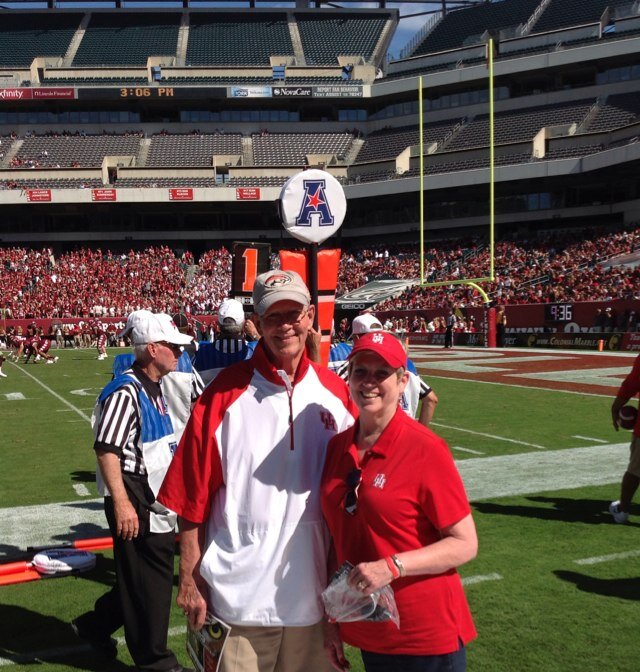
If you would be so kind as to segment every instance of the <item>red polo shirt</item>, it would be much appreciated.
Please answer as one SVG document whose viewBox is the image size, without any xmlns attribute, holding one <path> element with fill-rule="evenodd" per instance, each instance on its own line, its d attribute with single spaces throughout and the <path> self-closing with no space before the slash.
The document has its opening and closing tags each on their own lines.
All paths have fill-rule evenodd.
<svg viewBox="0 0 640 672">
<path fill-rule="evenodd" d="M 462 481 L 446 443 L 399 409 L 374 446 L 359 464 L 355 440 L 358 424 L 333 438 L 329 443 L 321 489 L 323 512 L 335 544 L 338 562 L 350 561 L 354 565 L 429 545 L 440 539 L 440 530 L 459 521 L 471 512 Z M 453 569 L 441 574 L 397 579 L 392 584 L 400 616 L 400 630 L 391 622 L 376 623 L 364 621 L 340 624 L 341 635 L 347 643 L 371 652 L 416 655 L 437 655 L 457 651 L 460 638 L 465 644 L 477 635 L 457 571 Z M 352 516 L 343 509 L 347 475 L 356 467 L 362 468 L 362 478 L 358 493 L 357 511 Z"/>
</svg>

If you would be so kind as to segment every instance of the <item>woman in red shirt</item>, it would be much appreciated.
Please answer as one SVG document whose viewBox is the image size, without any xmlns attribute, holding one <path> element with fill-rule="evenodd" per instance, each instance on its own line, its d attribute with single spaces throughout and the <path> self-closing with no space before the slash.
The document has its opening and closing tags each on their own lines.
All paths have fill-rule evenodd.
<svg viewBox="0 0 640 672">
<path fill-rule="evenodd" d="M 392 583 L 400 619 L 400 628 L 391 622 L 358 621 L 327 628 L 327 650 L 334 668 L 345 669 L 342 640 L 361 649 L 366 672 L 461 672 L 466 669 L 466 644 L 477 635 L 456 568 L 475 557 L 477 550 L 476 532 L 465 490 L 446 443 L 428 429 L 411 419 L 399 408 L 398 401 L 408 381 L 406 353 L 395 335 L 376 331 L 359 338 L 349 357 L 349 383 L 351 395 L 359 410 L 359 419 L 352 428 L 334 437 L 329 444 L 321 488 L 323 512 L 333 538 L 338 564 L 348 561 L 355 565 L 347 581 L 356 589 L 368 595 Z"/>
</svg>

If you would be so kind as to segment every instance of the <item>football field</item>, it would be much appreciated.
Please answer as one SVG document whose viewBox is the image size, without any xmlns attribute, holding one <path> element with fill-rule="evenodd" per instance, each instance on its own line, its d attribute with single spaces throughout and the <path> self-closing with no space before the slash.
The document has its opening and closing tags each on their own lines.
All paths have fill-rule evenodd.
<svg viewBox="0 0 640 672">
<path fill-rule="evenodd" d="M 637 670 L 637 621 L 640 596 L 640 506 L 626 525 L 614 525 L 607 511 L 610 500 L 618 498 L 619 481 L 626 465 L 630 432 L 614 432 L 608 414 L 613 394 L 632 365 L 634 355 L 455 349 L 412 348 L 412 358 L 440 398 L 432 428 L 446 439 L 461 470 L 473 507 L 481 544 L 477 559 L 460 569 L 480 636 L 469 647 L 469 670 L 492 672 L 630 672 Z M 109 378 L 114 350 L 106 361 L 97 361 L 95 350 L 67 350 L 56 365 L 3 365 L 7 378 L 0 379 L 0 415 L 3 455 L 0 477 L 0 557 L 4 563 L 24 556 L 25 547 L 106 535 L 106 525 L 95 487 L 90 417 L 95 397 Z M 132 663 L 121 639 L 118 663 L 101 661 L 69 631 L 68 621 L 88 608 L 114 579 L 110 553 L 99 554 L 96 570 L 83 575 L 0 587 L 0 666 L 10 671 L 27 670 L 124 670 Z M 184 665 L 184 617 L 174 606 L 169 642 Z M 362 670 L 358 653 L 349 651 L 353 671 Z"/>
</svg>

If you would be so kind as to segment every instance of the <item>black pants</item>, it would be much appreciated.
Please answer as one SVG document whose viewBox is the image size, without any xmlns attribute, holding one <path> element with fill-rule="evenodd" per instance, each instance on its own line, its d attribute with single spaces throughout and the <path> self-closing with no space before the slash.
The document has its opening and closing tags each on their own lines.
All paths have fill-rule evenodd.
<svg viewBox="0 0 640 672">
<path fill-rule="evenodd" d="M 135 503 L 140 521 L 140 534 L 135 540 L 125 541 L 115 535 L 115 519 L 111 497 L 105 497 L 105 512 L 114 543 L 114 557 L 116 572 L 116 584 L 111 590 L 97 600 L 92 611 L 81 616 L 78 620 L 82 628 L 106 637 L 124 625 L 125 637 L 130 653 L 138 669 L 156 672 L 165 672 L 178 665 L 176 657 L 167 647 L 167 637 L 170 613 L 174 570 L 174 555 L 175 533 L 153 534 L 149 532 L 149 514 L 140 504 Z"/>
<path fill-rule="evenodd" d="M 463 647 L 457 651 L 450 654 L 423 656 L 384 654 L 371 653 L 363 650 L 361 654 L 366 672 L 466 672 L 466 649 Z"/>
<path fill-rule="evenodd" d="M 447 326 L 445 330 L 444 347 L 447 348 L 452 348 L 453 346 L 453 327 Z"/>
</svg>

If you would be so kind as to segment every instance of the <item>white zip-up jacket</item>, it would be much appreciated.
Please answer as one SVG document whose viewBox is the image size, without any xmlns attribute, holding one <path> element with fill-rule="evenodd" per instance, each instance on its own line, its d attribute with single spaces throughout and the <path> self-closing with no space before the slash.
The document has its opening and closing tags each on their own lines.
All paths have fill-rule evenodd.
<svg viewBox="0 0 640 672">
<path fill-rule="evenodd" d="M 158 498 L 166 506 L 193 523 L 206 522 L 206 544 L 200 572 L 209 585 L 209 607 L 217 617 L 231 624 L 267 626 L 308 626 L 320 621 L 323 611 L 319 595 L 327 584 L 326 568 L 329 540 L 320 505 L 319 490 L 327 444 L 334 435 L 353 425 L 356 413 L 345 383 L 334 374 L 303 356 L 292 385 L 284 372 L 275 370 L 260 342 L 252 358 L 224 369 L 205 391 L 196 404 Z"/>
</svg>

